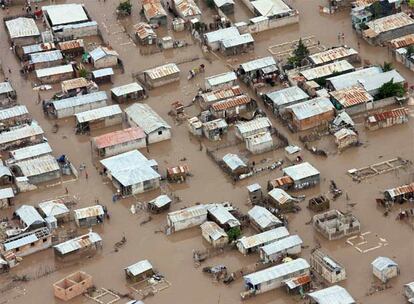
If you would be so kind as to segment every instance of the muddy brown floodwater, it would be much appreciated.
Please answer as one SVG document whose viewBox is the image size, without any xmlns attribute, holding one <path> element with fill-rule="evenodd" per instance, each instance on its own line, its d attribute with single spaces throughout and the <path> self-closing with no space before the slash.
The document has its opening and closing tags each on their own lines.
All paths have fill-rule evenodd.
<svg viewBox="0 0 414 304">
<path fill-rule="evenodd" d="M 96 286 L 123 292 L 127 291 L 123 268 L 142 259 L 148 259 L 172 283 L 171 287 L 145 300 L 148 304 L 180 303 L 185 304 L 240 303 L 241 279 L 229 286 L 215 283 L 192 264 L 192 250 L 206 247 L 197 228 L 177 233 L 169 237 L 157 232 L 166 222 L 165 214 L 153 216 L 153 220 L 145 225 L 138 224 L 147 216 L 143 214 L 132 215 L 129 210 L 131 203 L 151 199 L 159 195 L 159 190 L 115 203 L 111 201 L 113 190 L 110 184 L 99 175 L 91 160 L 89 136 L 74 136 L 74 123 L 72 119 L 59 120 L 59 133 L 52 133 L 53 121 L 45 118 L 30 83 L 19 75 L 20 64 L 9 49 L 6 33 L 2 22 L 0 36 L 3 67 L 17 91 L 19 102 L 27 106 L 35 119 L 40 122 L 54 151 L 54 155 L 66 154 L 76 166 L 85 162 L 89 176 L 87 181 L 83 175 L 76 181 L 16 196 L 16 206 L 23 203 L 30 204 L 63 195 L 67 186 L 70 194 L 79 198 L 79 207 L 92 205 L 96 198 L 108 207 L 112 219 L 93 229 L 102 235 L 104 244 L 102 253 L 90 259 L 86 258 L 73 265 L 63 265 L 55 261 L 51 249 L 26 257 L 22 263 L 8 274 L 0 275 L 0 303 L 60 303 L 53 295 L 51 284 L 79 268 L 93 275 Z M 358 124 L 363 146 L 347 150 L 341 154 L 334 154 L 323 160 L 305 152 L 305 159 L 321 171 L 322 179 L 320 186 L 300 193 L 309 196 L 327 192 L 331 178 L 346 192 L 353 207 L 349 207 L 344 195 L 333 203 L 333 207 L 343 211 L 350 210 L 361 220 L 363 232 L 372 231 L 374 244 L 377 236 L 388 240 L 388 246 L 363 254 L 341 240 L 328 242 L 306 224 L 312 216 L 306 208 L 296 215 L 289 215 L 289 231 L 300 235 L 306 248 L 301 255 L 308 260 L 311 249 L 318 243 L 346 267 L 348 279 L 342 283 L 359 303 L 404 303 L 402 292 L 403 284 L 414 280 L 414 243 L 413 230 L 409 225 L 395 220 L 396 209 L 387 217 L 376 207 L 375 200 L 383 189 L 413 182 L 413 170 L 404 170 L 375 177 L 357 184 L 346 175 L 346 171 L 398 156 L 414 161 L 414 118 L 407 124 L 368 133 Z M 200 202 L 230 201 L 244 212 L 248 210 L 246 185 L 258 181 L 264 188 L 269 178 L 280 176 L 280 171 L 260 174 L 234 185 L 206 155 L 194 138 L 190 137 L 185 125 L 175 125 L 168 113 L 171 102 L 178 100 L 189 103 L 202 83 L 201 75 L 189 83 L 186 78 L 189 69 L 202 63 L 206 64 L 206 77 L 229 70 L 226 62 L 234 65 L 248 59 L 268 55 L 267 48 L 271 45 L 313 35 L 328 47 L 338 44 L 337 37 L 338 32 L 345 32 L 345 43 L 357 49 L 358 39 L 352 31 L 348 9 L 329 16 L 319 14 L 319 5 L 325 5 L 325 1 L 309 0 L 289 0 L 290 4 L 300 12 L 300 24 L 255 35 L 256 44 L 254 53 L 225 61 L 216 59 L 210 63 L 203 59 L 194 62 L 181 64 L 181 82 L 150 91 L 150 98 L 145 101 L 173 126 L 172 141 L 151 145 L 149 153 L 142 152 L 158 161 L 162 173 L 167 165 L 176 165 L 184 156 L 194 175 L 183 185 L 171 185 L 171 190 L 183 200 L 171 207 L 176 210 Z M 98 21 L 104 40 L 117 50 L 125 65 L 125 73 L 115 75 L 114 85 L 132 82 L 132 73 L 168 62 L 180 62 L 195 56 L 204 58 L 198 45 L 146 56 L 141 55 L 137 46 L 128 43 L 128 37 L 117 22 L 114 12 L 119 0 L 66 1 L 69 2 L 84 2 L 92 18 Z M 391 257 L 400 264 L 401 275 L 391 281 L 392 288 L 367 296 L 373 280 L 370 262 L 379 255 Z M 252 263 L 257 259 L 255 255 L 244 257 L 237 251 L 207 261 L 206 265 L 222 263 L 233 269 Z M 247 302 L 262 304 L 275 303 L 295 303 L 302 301 L 294 296 L 287 296 L 283 290 L 276 290 L 255 297 Z M 392 59 L 386 48 L 375 48 L 360 40 L 360 53 L 363 59 L 379 64 Z M 128 29 L 139 20 L 140 4 L 134 0 L 133 16 L 121 22 Z M 299 144 L 298 136 L 291 133 L 270 115 L 273 124 L 287 136 L 292 143 Z M 24 283 L 8 285 L 15 274 L 40 278 Z M 414 83 L 414 75 L 400 65 L 394 64 L 410 83 Z M 255 158 L 272 158 L 276 160 L 284 157 L 281 149 Z M 113 246 L 124 234 L 128 243 L 116 253 Z M 167 31 L 175 37 L 193 43 L 188 35 Z M 78 297 L 70 303 L 89 303 L 86 298 Z M 214 13 L 203 6 L 203 12 L 210 18 Z M 242 17 L 250 15 L 244 8 L 238 8 Z M 10 14 L 22 12 L 20 7 L 12 7 Z M 197 108 L 187 108 L 188 114 L 196 114 Z M 1 211 L 0 216 L 10 215 L 11 211 Z M 50 96 L 51 92 L 41 93 L 43 99 Z M 107 92 L 111 86 L 102 86 Z M 12 71 L 11 76 L 7 71 L 9 67 Z M 236 1 L 237 7 L 243 4 Z M 325 145 L 333 146 L 331 141 Z M 103 130 L 95 134 L 107 132 Z"/>
</svg>

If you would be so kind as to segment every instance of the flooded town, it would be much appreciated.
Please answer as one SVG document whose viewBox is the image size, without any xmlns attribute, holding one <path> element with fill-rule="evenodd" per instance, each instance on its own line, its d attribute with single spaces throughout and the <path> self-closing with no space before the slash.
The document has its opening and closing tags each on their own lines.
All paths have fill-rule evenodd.
<svg viewBox="0 0 414 304">
<path fill-rule="evenodd" d="M 344 304 L 414 303 L 414 0 L 0 0 L 2 21 L 0 37 L 0 304 L 40 303 L 157 304 L 171 303 Z"/>
</svg>

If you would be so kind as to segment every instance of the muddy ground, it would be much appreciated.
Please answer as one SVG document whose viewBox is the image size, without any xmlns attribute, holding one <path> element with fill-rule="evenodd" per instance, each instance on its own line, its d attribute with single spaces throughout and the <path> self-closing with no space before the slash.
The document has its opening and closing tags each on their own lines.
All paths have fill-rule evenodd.
<svg viewBox="0 0 414 304">
<path fill-rule="evenodd" d="M 78 207 L 93 205 L 96 199 L 108 207 L 111 218 L 102 225 L 93 228 L 103 237 L 104 247 L 100 255 L 70 264 L 62 264 L 55 260 L 51 249 L 26 257 L 22 263 L 8 274 L 0 275 L 0 303 L 60 303 L 53 296 L 51 284 L 76 270 L 81 269 L 91 274 L 96 285 L 123 293 L 128 291 L 122 268 L 146 258 L 172 283 L 171 287 L 145 300 L 148 304 L 177 303 L 241 303 L 239 294 L 243 287 L 241 279 L 228 286 L 215 283 L 201 272 L 201 268 L 195 268 L 192 261 L 192 250 L 207 247 L 197 228 L 167 236 L 157 232 L 167 223 L 165 214 L 152 216 L 153 220 L 145 225 L 139 225 L 148 215 L 141 213 L 133 216 L 129 210 L 132 203 L 146 201 L 157 196 L 161 191 L 154 191 L 112 204 L 113 187 L 98 172 L 92 163 L 89 136 L 74 135 L 74 123 L 72 119 L 59 120 L 59 133 L 52 133 L 53 121 L 44 117 L 31 83 L 19 76 L 20 63 L 9 49 L 3 23 L 0 30 L 1 58 L 6 75 L 17 90 L 18 101 L 28 107 L 30 112 L 43 128 L 56 156 L 66 154 L 76 166 L 85 162 L 89 178 L 82 174 L 78 180 L 24 194 L 19 194 L 15 202 L 18 207 L 21 203 L 31 204 L 63 195 L 67 186 L 70 194 L 79 198 Z M 295 193 L 310 196 L 328 192 L 331 178 L 348 195 L 349 201 L 343 196 L 333 203 L 333 207 L 343 211 L 351 210 L 362 222 L 362 232 L 372 231 L 370 242 L 377 243 L 377 237 L 385 238 L 389 245 L 365 254 L 360 253 L 342 240 L 328 242 L 316 233 L 307 223 L 313 215 L 303 206 L 301 213 L 289 216 L 289 230 L 291 234 L 297 233 L 304 241 L 303 257 L 308 259 L 310 250 L 318 244 L 346 267 L 348 279 L 342 283 L 359 303 L 404 303 L 402 285 L 414 279 L 414 246 L 413 229 L 410 225 L 395 220 L 397 208 L 386 218 L 374 202 L 383 190 L 413 181 L 413 169 L 398 171 L 356 183 L 345 173 L 348 169 L 361 167 L 398 156 L 414 161 L 414 119 L 407 124 L 373 132 L 364 132 L 361 118 L 358 125 L 363 143 L 361 147 L 349 149 L 340 154 L 332 153 L 325 159 L 306 153 L 304 158 L 321 171 L 322 183 L 316 188 Z M 166 166 L 180 164 L 180 159 L 185 157 L 193 175 L 185 184 L 169 186 L 182 200 L 171 208 L 175 210 L 201 202 L 230 201 L 244 212 L 248 210 L 246 186 L 257 181 L 264 189 L 268 180 L 280 176 L 280 171 L 267 172 L 234 184 L 199 148 L 197 140 L 190 136 L 185 125 L 176 125 L 168 113 L 171 102 L 179 100 L 186 104 L 190 102 L 203 81 L 202 75 L 189 82 L 186 78 L 189 69 L 202 63 L 206 64 L 205 77 L 229 70 L 227 66 L 269 54 L 267 48 L 271 45 L 312 35 L 328 46 L 338 45 L 337 36 L 339 32 L 345 32 L 345 43 L 357 49 L 357 38 L 351 28 L 349 11 L 345 10 L 330 16 L 319 14 L 319 5 L 324 5 L 325 1 L 310 0 L 306 1 L 290 0 L 290 4 L 300 12 L 300 24 L 255 35 L 255 53 L 220 61 L 211 55 L 212 63 L 204 59 L 180 65 L 181 82 L 150 91 L 150 98 L 145 101 L 173 126 L 173 140 L 149 146 L 149 152 L 143 151 L 148 157 L 156 159 L 163 174 Z M 204 58 L 198 45 L 146 56 L 140 55 L 139 48 L 133 44 L 116 19 L 114 12 L 118 1 L 112 0 L 102 1 L 90 0 L 84 2 L 92 18 L 98 21 L 104 40 L 117 50 L 125 65 L 125 73 L 115 75 L 114 86 L 132 82 L 132 73 L 169 62 L 182 62 L 195 57 Z M 371 261 L 379 255 L 388 256 L 400 264 L 401 275 L 390 282 L 391 288 L 368 296 L 372 283 L 379 283 L 372 276 Z M 244 257 L 237 251 L 207 261 L 204 265 L 225 264 L 232 270 L 256 261 L 257 255 Z M 393 60 L 386 48 L 374 48 L 361 40 L 359 50 L 363 59 L 378 64 Z M 276 290 L 256 297 L 248 302 L 257 303 L 294 303 L 302 301 L 297 297 L 287 296 L 283 290 Z M 301 145 L 296 134 L 292 134 L 270 115 L 275 127 L 287 136 L 292 143 Z M 140 19 L 138 3 L 134 1 L 133 16 L 121 22 L 128 29 Z M 278 150 L 253 158 L 257 160 L 267 158 L 277 160 L 283 157 L 283 150 Z M 34 279 L 26 283 L 11 283 L 13 275 L 27 275 Z M 124 234 L 128 243 L 116 253 L 112 247 Z M 403 67 L 394 64 L 410 83 L 414 82 L 414 75 Z M 187 34 L 173 33 L 175 37 L 194 43 Z M 324 140 L 321 144 L 333 152 L 333 141 Z M 71 303 L 93 303 L 85 298 L 79 297 Z M 185 110 L 189 115 L 196 114 L 199 109 L 194 106 Z M 241 15 L 248 17 L 250 13 L 243 8 L 237 8 Z M 19 7 L 10 9 L 10 15 L 21 11 Z M 215 13 L 205 8 L 203 12 L 210 16 Z M 41 93 L 42 98 L 50 97 L 51 92 Z M 107 133 L 108 129 L 90 134 L 93 135 Z M 203 141 L 204 147 L 217 145 Z M 2 211 L 0 217 L 11 213 Z M 105 85 L 102 89 L 109 90 L 111 86 Z M 239 0 L 236 6 L 242 6 Z"/>
</svg>

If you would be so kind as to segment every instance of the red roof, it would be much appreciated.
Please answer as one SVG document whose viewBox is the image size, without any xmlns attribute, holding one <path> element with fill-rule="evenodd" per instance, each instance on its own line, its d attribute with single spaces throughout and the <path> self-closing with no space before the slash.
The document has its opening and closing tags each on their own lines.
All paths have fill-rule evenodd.
<svg viewBox="0 0 414 304">
<path fill-rule="evenodd" d="M 105 134 L 94 138 L 94 141 L 97 148 L 104 148 L 131 141 L 144 138 L 146 137 L 145 133 L 142 129 L 137 127 L 135 127 L 126 129 Z"/>
<path fill-rule="evenodd" d="M 250 101 L 250 97 L 249 97 L 245 95 L 241 95 L 236 97 L 217 102 L 212 105 L 211 106 L 213 110 L 217 111 L 221 111 L 225 110 L 239 106 L 248 104 Z"/>
<path fill-rule="evenodd" d="M 386 120 L 390 118 L 404 117 L 408 115 L 409 111 L 408 112 L 408 108 L 398 108 L 392 110 L 374 114 L 372 115 L 375 119 L 375 121 L 379 121 Z"/>
</svg>

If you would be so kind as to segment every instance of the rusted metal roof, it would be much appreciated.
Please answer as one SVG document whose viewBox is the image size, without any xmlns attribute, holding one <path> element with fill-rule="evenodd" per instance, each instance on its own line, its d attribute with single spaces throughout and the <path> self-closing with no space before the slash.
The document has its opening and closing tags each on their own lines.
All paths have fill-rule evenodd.
<svg viewBox="0 0 414 304">
<path fill-rule="evenodd" d="M 70 90 L 76 89 L 88 86 L 90 82 L 85 78 L 84 77 L 80 77 L 78 78 L 62 81 L 61 85 L 62 91 L 67 92 Z"/>
<path fill-rule="evenodd" d="M 195 217 L 198 217 L 203 216 L 207 217 L 207 209 L 205 205 L 196 205 L 191 207 L 190 207 L 180 210 L 168 213 L 167 217 L 172 223 L 190 220 Z"/>
<path fill-rule="evenodd" d="M 394 118 L 408 116 L 409 112 L 408 108 L 406 108 L 402 107 L 402 108 L 393 109 L 393 110 L 376 113 L 367 118 L 371 122 L 376 122 L 386 120 L 392 118 Z"/>
<path fill-rule="evenodd" d="M 92 206 L 84 208 L 74 210 L 76 220 L 87 218 L 100 216 L 104 215 L 104 210 L 102 206 L 100 205 L 94 205 L 96 206 Z"/>
<path fill-rule="evenodd" d="M 144 13 L 148 21 L 153 18 L 156 17 L 163 16 L 167 16 L 167 14 L 160 1 L 156 0 L 144 0 L 142 3 Z"/>
<path fill-rule="evenodd" d="M 414 193 L 414 183 L 410 183 L 412 184 L 409 184 L 386 190 L 385 192 L 388 192 L 390 195 L 390 197 L 394 198 L 394 197 L 410 193 Z"/>
<path fill-rule="evenodd" d="M 357 105 L 369 102 L 373 100 L 373 98 L 363 87 L 359 86 L 351 86 L 353 87 L 346 88 L 339 90 L 331 92 L 330 93 L 331 96 L 337 101 L 345 108 L 351 107 Z"/>
<path fill-rule="evenodd" d="M 243 95 L 239 95 L 241 96 L 238 96 L 221 101 L 215 103 L 211 105 L 212 109 L 215 111 L 222 111 L 239 106 L 248 104 L 251 100 L 249 96 Z"/>
<path fill-rule="evenodd" d="M 141 128 L 137 127 L 132 127 L 134 128 L 130 128 L 109 133 L 93 138 L 95 144 L 98 149 L 104 148 L 116 145 L 125 143 L 136 140 L 141 139 L 146 137 L 145 132 Z"/>
<path fill-rule="evenodd" d="M 349 56 L 355 55 L 359 53 L 358 52 L 352 48 L 346 47 L 341 46 L 324 51 L 314 54 L 310 55 L 309 57 L 314 64 L 320 64 L 327 63 L 345 58 Z"/>
<path fill-rule="evenodd" d="M 148 75 L 151 79 L 160 79 L 160 78 L 169 76 L 180 72 L 179 68 L 178 67 L 175 63 L 170 63 L 168 64 L 167 64 L 144 71 L 144 73 Z"/>
<path fill-rule="evenodd" d="M 403 13 L 399 13 L 370 21 L 365 24 L 369 27 L 366 31 L 369 31 L 367 37 L 375 37 L 381 33 L 390 31 L 410 25 L 414 24 L 414 20 L 406 14 L 402 12 Z M 365 35 L 365 30 L 364 33 Z"/>
<path fill-rule="evenodd" d="M 189 17 L 194 16 L 201 15 L 201 10 L 193 0 L 174 0 L 174 3 L 177 10 L 179 14 L 183 17 Z"/>
<path fill-rule="evenodd" d="M 233 97 L 243 94 L 241 89 L 238 85 L 230 88 L 227 88 L 216 90 L 209 92 L 201 94 L 202 99 L 206 102 L 214 102 Z"/>
<path fill-rule="evenodd" d="M 352 5 L 355 7 L 362 7 L 360 8 L 364 7 L 369 6 L 375 2 L 379 1 L 377 0 L 357 0 L 352 3 Z"/>
<path fill-rule="evenodd" d="M 152 37 L 156 39 L 157 35 L 153 29 L 149 24 L 142 22 L 137 23 L 139 24 L 134 25 L 134 28 L 135 32 L 140 39 L 144 39 L 148 37 Z"/>
<path fill-rule="evenodd" d="M 169 175 L 186 174 L 189 172 L 189 168 L 188 165 L 181 165 L 179 166 L 171 167 L 167 168 L 167 174 Z"/>
<path fill-rule="evenodd" d="M 87 233 L 89 234 L 82 235 L 75 238 L 59 244 L 54 246 L 54 249 L 63 255 L 68 254 L 74 252 L 83 248 L 85 248 L 102 241 L 101 237 L 96 233 L 91 231 Z"/>
<path fill-rule="evenodd" d="M 392 40 L 391 39 L 390 44 L 393 49 L 396 49 L 412 45 L 414 44 L 414 34 L 410 34 Z"/>
<path fill-rule="evenodd" d="M 311 282 L 311 278 L 310 275 L 309 275 L 305 274 L 307 275 L 302 275 L 294 278 L 283 281 L 290 289 L 293 289 L 300 286 L 307 284 Z"/>
<path fill-rule="evenodd" d="M 273 188 L 281 187 L 286 185 L 290 185 L 293 184 L 293 179 L 291 177 L 287 176 L 284 176 L 277 178 L 268 182 L 270 183 L 268 184 L 272 185 Z"/>
<path fill-rule="evenodd" d="M 84 43 L 83 39 L 76 39 L 78 40 L 74 40 L 66 41 L 58 43 L 58 48 L 62 51 L 74 49 L 80 48 L 84 48 Z"/>
</svg>

